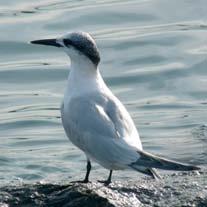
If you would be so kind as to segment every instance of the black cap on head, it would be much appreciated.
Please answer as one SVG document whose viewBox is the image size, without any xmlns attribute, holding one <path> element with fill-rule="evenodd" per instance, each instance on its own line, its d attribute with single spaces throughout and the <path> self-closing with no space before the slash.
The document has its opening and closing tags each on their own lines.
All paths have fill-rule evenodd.
<svg viewBox="0 0 207 207">
<path fill-rule="evenodd" d="M 93 64 L 97 66 L 100 61 L 100 55 L 97 47 L 95 42 L 91 36 L 87 33 L 83 32 L 72 32 L 74 33 L 70 33 L 65 37 L 63 38 L 63 42 L 66 47 L 70 47 L 71 46 L 73 47 L 80 52 L 90 59 L 93 63 Z"/>
<path fill-rule="evenodd" d="M 60 39 L 49 39 L 35 40 L 30 42 L 33 44 L 37 44 L 53 46 L 58 47 L 63 47 L 63 43 L 64 45 L 64 46 L 69 48 L 72 47 L 79 51 L 82 54 L 89 58 L 96 67 L 100 61 L 100 55 L 97 47 L 95 42 L 91 36 L 87 33 L 83 32 L 72 32 L 74 33 L 69 33 L 65 35 Z M 62 41 L 58 41 L 61 40 L 62 38 Z"/>
</svg>

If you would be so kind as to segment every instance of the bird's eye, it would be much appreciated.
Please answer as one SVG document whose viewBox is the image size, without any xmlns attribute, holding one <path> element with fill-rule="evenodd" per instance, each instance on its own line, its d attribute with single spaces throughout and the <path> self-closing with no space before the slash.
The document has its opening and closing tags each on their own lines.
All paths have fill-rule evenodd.
<svg viewBox="0 0 207 207">
<path fill-rule="evenodd" d="M 68 47 L 72 45 L 72 41 L 69 39 L 63 39 L 64 45 Z"/>
</svg>

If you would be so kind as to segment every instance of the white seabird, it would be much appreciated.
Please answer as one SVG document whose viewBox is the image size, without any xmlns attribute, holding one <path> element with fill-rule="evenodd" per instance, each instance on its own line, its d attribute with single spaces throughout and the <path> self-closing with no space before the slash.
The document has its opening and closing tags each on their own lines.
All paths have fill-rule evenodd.
<svg viewBox="0 0 207 207">
<path fill-rule="evenodd" d="M 87 183 L 89 180 L 89 176 L 91 168 L 91 160 L 96 162 L 105 168 L 111 170 L 107 180 L 103 181 L 106 185 L 110 183 L 113 170 L 132 169 L 159 179 L 159 176 L 153 168 L 157 168 L 167 170 L 198 170 L 198 167 L 180 163 L 156 156 L 144 151 L 140 140 L 138 132 L 132 119 L 124 106 L 106 85 L 99 71 L 98 66 L 100 59 L 100 55 L 95 42 L 89 34 L 84 32 L 73 32 L 56 39 L 34 40 L 30 43 L 54 46 L 62 48 L 69 56 L 71 60 L 70 72 L 61 109 L 62 124 L 68 137 L 72 143 L 84 152 L 87 158 L 87 170 L 85 178 L 82 182 Z"/>
</svg>

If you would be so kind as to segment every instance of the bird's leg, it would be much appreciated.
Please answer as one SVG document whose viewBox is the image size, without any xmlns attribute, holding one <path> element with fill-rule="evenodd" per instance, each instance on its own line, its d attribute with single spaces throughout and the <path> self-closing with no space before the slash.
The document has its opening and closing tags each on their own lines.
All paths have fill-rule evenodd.
<svg viewBox="0 0 207 207">
<path fill-rule="evenodd" d="M 89 181 L 89 176 L 91 169 L 91 163 L 89 159 L 87 160 L 87 164 L 86 168 L 87 170 L 84 180 L 78 181 L 72 181 L 72 183 L 88 183 Z"/>
<path fill-rule="evenodd" d="M 112 172 L 114 171 L 110 170 L 109 176 L 107 180 L 101 181 L 100 180 L 97 182 L 104 183 L 105 186 L 108 186 L 111 182 Z"/>
<path fill-rule="evenodd" d="M 91 164 L 90 160 L 87 160 L 87 168 L 86 166 L 87 170 L 85 177 L 83 181 L 83 183 L 88 183 L 89 181 L 89 176 L 91 169 Z"/>
</svg>

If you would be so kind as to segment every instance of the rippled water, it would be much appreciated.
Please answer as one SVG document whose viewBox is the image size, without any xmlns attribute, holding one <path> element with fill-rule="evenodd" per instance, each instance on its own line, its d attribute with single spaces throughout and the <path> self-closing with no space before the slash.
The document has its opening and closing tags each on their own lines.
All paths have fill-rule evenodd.
<svg viewBox="0 0 207 207">
<path fill-rule="evenodd" d="M 207 153 L 207 8 L 205 0 L 194 1 L 190 0 L 173 1 L 155 0 L 113 0 L 87 1 L 39 0 L 32 3 L 26 0 L 10 1 L 0 0 L 0 129 L 0 184 L 6 184 L 16 182 L 30 182 L 46 180 L 52 181 L 65 180 L 74 180 L 84 176 L 85 170 L 85 156 L 69 142 L 65 135 L 61 124 L 59 108 L 63 95 L 68 73 L 69 59 L 62 51 L 49 47 L 35 46 L 27 43 L 31 40 L 48 37 L 53 37 L 71 31 L 83 30 L 91 33 L 96 40 L 101 53 L 102 60 L 100 68 L 108 85 L 127 107 L 137 126 L 145 149 L 151 152 L 181 161 L 205 165 Z M 92 175 L 93 179 L 102 176 L 107 176 L 108 172 L 96 164 Z M 114 179 L 120 179 L 140 176 L 136 173 L 128 171 L 124 172 L 117 172 Z"/>
</svg>

